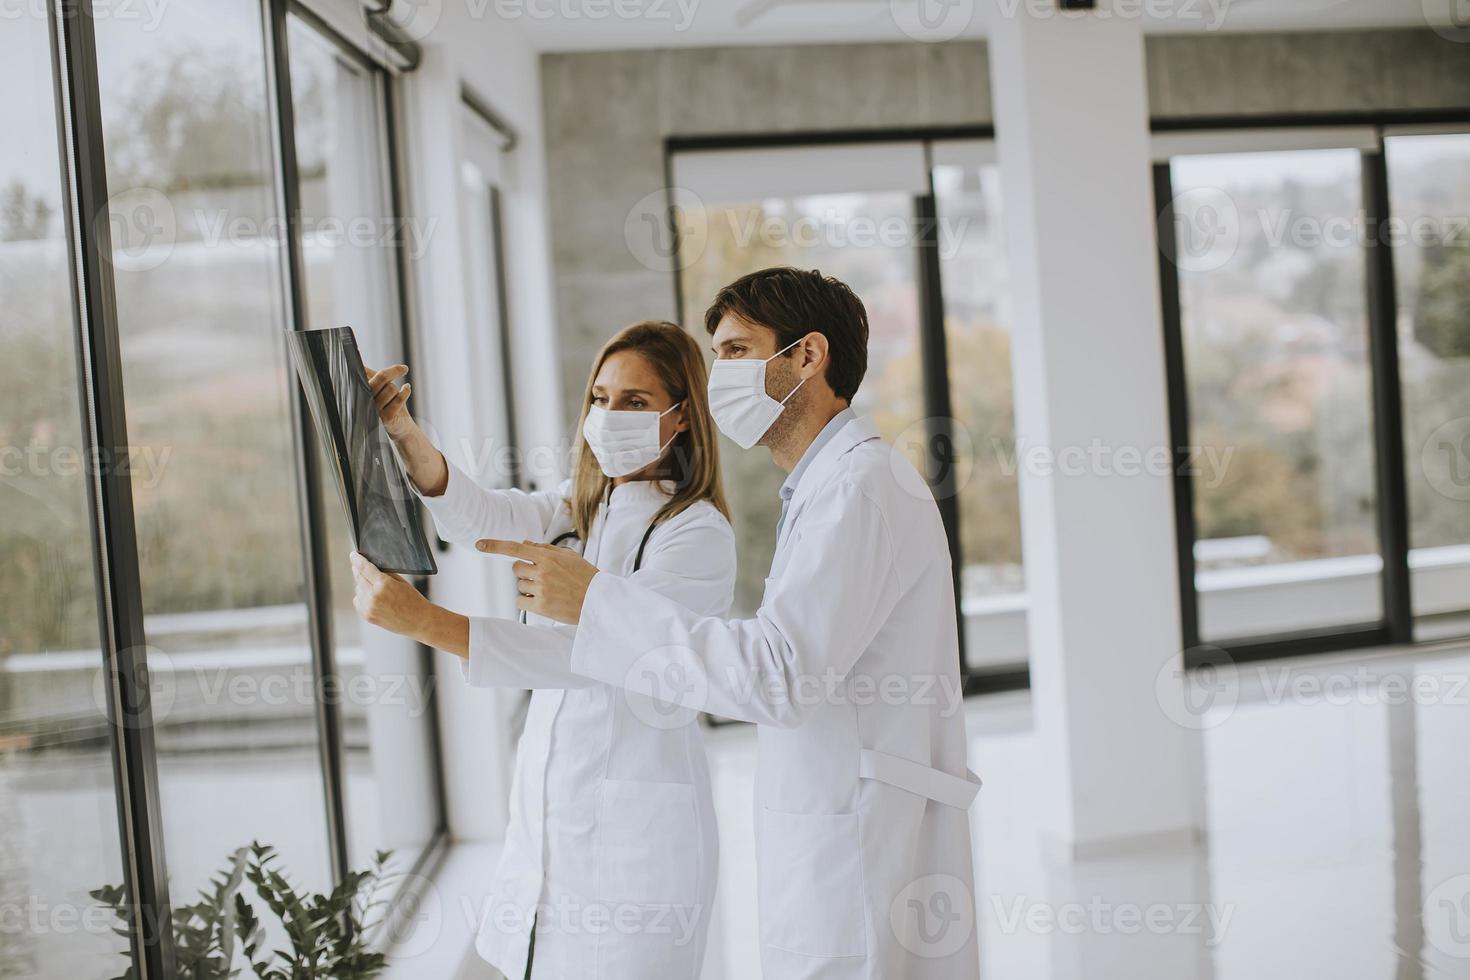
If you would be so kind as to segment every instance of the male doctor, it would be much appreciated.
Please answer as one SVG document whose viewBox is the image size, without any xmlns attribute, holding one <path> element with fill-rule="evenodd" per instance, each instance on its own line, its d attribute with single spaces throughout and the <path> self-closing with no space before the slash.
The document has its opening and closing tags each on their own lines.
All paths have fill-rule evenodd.
<svg viewBox="0 0 1470 980">
<path fill-rule="evenodd" d="M 785 472 L 777 548 L 759 611 L 746 621 L 702 617 L 624 578 L 599 572 L 571 551 L 532 543 L 481 540 L 481 551 L 515 556 L 521 608 L 578 627 L 570 667 L 578 674 L 698 710 L 757 723 L 760 760 L 756 796 L 761 957 L 765 979 L 972 980 L 979 975 L 968 811 L 980 783 L 967 769 L 963 714 L 943 692 L 958 690 L 958 640 L 950 556 L 938 509 L 919 475 L 849 407 L 866 370 L 868 323 L 864 305 L 844 283 L 816 272 L 774 267 L 743 277 L 721 290 L 704 318 L 716 354 L 709 381 L 710 407 L 720 429 L 743 449 L 763 444 Z"/>
</svg>

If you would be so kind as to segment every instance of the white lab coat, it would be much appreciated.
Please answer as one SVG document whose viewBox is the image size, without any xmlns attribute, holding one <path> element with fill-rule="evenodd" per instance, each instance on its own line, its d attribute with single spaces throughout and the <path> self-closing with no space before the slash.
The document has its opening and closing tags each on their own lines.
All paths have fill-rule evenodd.
<svg viewBox="0 0 1470 980">
<path fill-rule="evenodd" d="M 466 677 L 471 684 L 533 689 L 517 754 L 505 848 L 491 883 L 477 940 L 477 951 L 511 980 L 523 980 L 533 916 L 537 919 L 533 975 L 538 980 L 698 980 L 717 877 L 718 838 L 702 735 L 693 712 L 674 718 L 653 700 L 575 675 L 569 669 L 574 629 L 532 616 L 530 623 L 472 617 Z M 725 615 L 732 602 L 735 578 L 735 541 L 728 521 L 708 502 L 697 503 L 659 525 L 647 542 L 640 571 L 633 573 L 636 552 L 655 514 L 667 499 L 668 485 L 637 481 L 616 487 L 600 509 L 582 553 L 602 571 L 628 579 L 700 615 Z M 565 485 L 558 491 L 485 490 L 452 465 L 445 494 L 424 499 L 445 539 L 469 544 L 482 537 L 549 542 L 571 527 Z"/>
<path fill-rule="evenodd" d="M 691 707 L 757 723 L 759 752 L 756 806 L 761 955 L 765 980 L 973 980 L 978 974 L 971 847 L 967 813 L 980 783 L 966 768 L 966 739 L 958 692 L 958 641 L 950 554 L 937 506 L 916 471 L 879 438 L 870 419 L 849 421 L 817 454 L 796 487 L 756 618 L 733 621 L 693 613 L 626 579 L 598 574 L 589 588 L 575 639 L 571 668 L 588 677 L 619 685 L 629 676 L 677 668 L 686 680 L 678 697 Z"/>
</svg>

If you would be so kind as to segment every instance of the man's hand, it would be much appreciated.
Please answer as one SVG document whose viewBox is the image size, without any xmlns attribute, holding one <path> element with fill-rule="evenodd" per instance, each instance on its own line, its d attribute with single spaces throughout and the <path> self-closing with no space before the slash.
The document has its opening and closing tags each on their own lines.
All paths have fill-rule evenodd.
<svg viewBox="0 0 1470 980">
<path fill-rule="evenodd" d="M 360 616 L 370 624 L 401 635 L 416 637 L 425 624 L 430 604 L 426 598 L 397 574 L 382 571 L 355 551 L 351 557 L 355 584 L 354 607 Z"/>
<path fill-rule="evenodd" d="M 571 550 L 546 544 L 488 539 L 480 539 L 475 546 L 483 553 L 503 555 L 516 558 L 513 568 L 518 580 L 518 608 L 566 624 L 578 624 L 589 585 L 599 569 Z"/>
</svg>

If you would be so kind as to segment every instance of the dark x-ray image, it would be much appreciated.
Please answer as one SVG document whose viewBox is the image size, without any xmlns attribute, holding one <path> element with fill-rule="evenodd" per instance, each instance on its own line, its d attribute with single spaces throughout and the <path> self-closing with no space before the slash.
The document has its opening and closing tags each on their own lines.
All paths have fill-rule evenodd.
<svg viewBox="0 0 1470 980">
<path fill-rule="evenodd" d="M 350 326 L 288 333 L 288 345 L 319 435 L 328 450 L 341 500 L 347 512 L 355 549 L 382 570 L 409 574 L 435 574 L 437 567 L 422 525 L 421 509 L 373 403 L 361 356 Z"/>
</svg>

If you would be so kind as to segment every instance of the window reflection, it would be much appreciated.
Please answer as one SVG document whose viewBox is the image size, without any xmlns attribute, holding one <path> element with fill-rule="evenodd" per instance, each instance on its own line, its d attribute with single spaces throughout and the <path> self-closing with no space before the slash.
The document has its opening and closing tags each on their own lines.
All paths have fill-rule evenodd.
<svg viewBox="0 0 1470 980">
<path fill-rule="evenodd" d="M 0 975 L 49 980 L 99 980 L 116 975 L 126 941 L 110 932 L 111 921 L 85 918 L 91 888 L 123 882 L 105 700 L 99 696 L 103 661 L 98 636 L 69 274 L 47 28 L 44 19 L 20 16 L 0 30 L 0 86 L 7 92 L 36 94 L 0 100 L 0 275 L 0 361 L 8 367 L 4 398 L 0 398 L 0 915 Z"/>
<path fill-rule="evenodd" d="M 854 401 L 855 411 L 873 417 L 883 437 L 891 442 L 925 416 L 918 332 L 917 270 L 912 197 L 906 193 L 864 193 L 774 199 L 706 211 L 708 238 L 698 260 L 682 270 L 683 319 L 688 329 L 704 334 L 703 312 L 722 286 L 745 274 L 771 266 L 786 265 L 819 270 L 848 284 L 863 299 L 870 320 L 869 369 Z M 778 491 L 785 476 L 762 450 L 743 451 L 725 439 L 720 451 L 737 539 L 738 577 L 734 615 L 750 615 L 758 607 L 775 546 L 775 529 L 780 510 Z"/>
<path fill-rule="evenodd" d="M 187 901 L 232 850 L 256 838 L 274 844 L 300 884 L 317 890 L 330 885 L 324 795 L 316 732 L 314 686 L 305 613 L 282 319 L 283 299 L 260 4 L 233 1 L 175 8 L 150 33 L 138 21 L 107 17 L 97 22 L 119 320 L 130 443 L 158 456 L 157 472 L 134 472 L 133 487 L 151 672 L 172 694 L 154 706 L 166 852 L 172 893 Z"/>
<path fill-rule="evenodd" d="M 1420 619 L 1416 634 L 1421 638 L 1447 633 L 1470 632 L 1470 451 L 1470 135 L 1437 135 L 1390 138 L 1386 142 L 1392 212 L 1404 233 L 1393 249 L 1400 320 L 1398 330 L 1409 509 L 1413 611 Z"/>
<path fill-rule="evenodd" d="M 1361 238 L 1361 163 L 1356 149 L 1177 157 L 1170 162 L 1180 244 L 1179 283 L 1194 466 L 1195 551 L 1203 638 L 1218 639 L 1376 621 L 1382 616 L 1363 244 Z"/>
<path fill-rule="evenodd" d="M 378 369 L 403 359 L 402 328 L 397 301 L 394 245 L 408 232 L 390 211 L 380 83 L 378 75 L 294 16 L 288 26 L 306 270 L 307 327 L 352 326 L 366 366 Z M 328 573 L 332 587 L 334 652 L 345 757 L 349 862 L 355 867 L 365 865 L 378 848 L 396 851 L 401 869 L 418 856 L 438 826 L 429 661 L 415 642 L 363 624 L 352 606 L 353 582 L 348 561 L 352 540 L 341 504 L 332 488 L 326 490 Z"/>
</svg>

